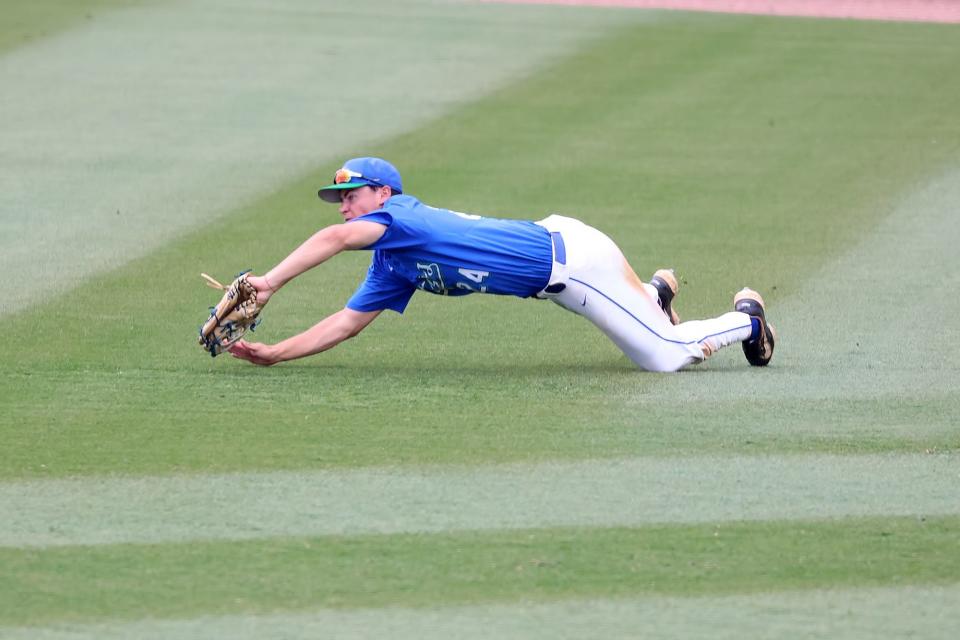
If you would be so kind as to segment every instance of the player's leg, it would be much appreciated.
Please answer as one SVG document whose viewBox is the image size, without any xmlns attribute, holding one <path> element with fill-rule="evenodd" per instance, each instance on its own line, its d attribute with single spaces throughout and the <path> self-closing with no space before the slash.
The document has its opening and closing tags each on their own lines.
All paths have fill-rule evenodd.
<svg viewBox="0 0 960 640">
<path fill-rule="evenodd" d="M 653 371 L 676 371 L 686 366 L 700 362 L 725 346 L 748 339 L 752 334 L 752 323 L 749 315 L 739 312 L 730 312 L 713 319 L 684 322 L 678 325 L 673 325 L 655 300 L 638 281 L 603 268 L 570 274 L 566 289 L 554 299 L 561 306 L 587 318 L 609 337 L 633 362 L 643 369 Z"/>
<path fill-rule="evenodd" d="M 554 216 L 543 222 L 552 230 L 560 231 L 564 238 L 568 263 L 563 271 L 564 290 L 550 298 L 565 308 L 590 320 L 602 331 L 639 367 L 653 371 L 675 371 L 685 366 L 701 361 L 724 346 L 749 339 L 753 332 L 751 318 L 746 313 L 732 312 L 716 318 L 673 325 L 659 303 L 656 288 L 638 278 L 615 243 L 603 233 L 578 221 Z"/>
<path fill-rule="evenodd" d="M 764 303 L 760 293 L 745 287 L 734 296 L 734 311 L 748 314 L 751 322 L 751 336 L 741 342 L 744 354 L 749 363 L 754 366 L 766 366 L 772 357 L 775 340 L 775 329 L 766 320 Z M 644 285 L 649 294 L 656 297 L 662 310 L 675 326 L 680 324 L 677 312 L 671 307 L 678 290 L 678 283 L 672 270 L 661 269 L 656 272 L 649 283 Z M 680 334 L 691 339 L 697 339 L 697 336 L 708 335 L 700 343 L 708 355 L 729 344 L 736 332 L 722 331 L 717 334 L 710 333 L 718 328 L 713 326 L 713 321 L 694 321 L 677 328 Z M 733 323 L 740 324 L 745 320 L 740 315 L 734 314 L 728 316 L 724 315 L 719 320 L 728 320 Z"/>
<path fill-rule="evenodd" d="M 728 345 L 737 332 L 723 329 L 743 325 L 746 319 L 739 315 L 733 315 L 712 320 L 687 322 L 677 328 L 678 334 L 685 339 L 699 342 L 707 357 L 721 348 Z M 644 287 L 648 294 L 656 300 L 663 312 L 673 325 L 681 325 L 678 314 L 672 304 L 678 292 L 679 283 L 672 269 L 658 269 Z M 757 293 L 745 288 L 735 299 L 735 310 L 749 312 L 748 306 L 759 304 L 761 317 L 763 312 L 762 301 Z M 751 300 L 738 303 L 737 299 L 749 296 L 757 298 L 758 302 Z"/>
<path fill-rule="evenodd" d="M 684 322 L 676 326 L 677 333 L 682 340 L 691 341 L 699 345 L 704 355 L 704 359 L 724 347 L 749 339 L 753 333 L 753 325 L 750 317 L 742 312 L 733 311 L 711 319 Z"/>
</svg>

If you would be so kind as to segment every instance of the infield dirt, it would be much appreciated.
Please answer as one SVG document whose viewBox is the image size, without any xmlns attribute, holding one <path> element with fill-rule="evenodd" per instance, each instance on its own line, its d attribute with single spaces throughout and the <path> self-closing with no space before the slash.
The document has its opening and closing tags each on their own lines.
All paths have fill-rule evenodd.
<svg viewBox="0 0 960 640">
<path fill-rule="evenodd" d="M 598 6 L 645 9 L 658 9 L 718 13 L 825 18 L 955 23 L 960 22 L 960 3 L 948 0 L 487 0 L 485 1 L 527 4 L 544 4 L 578 6 Z"/>
</svg>

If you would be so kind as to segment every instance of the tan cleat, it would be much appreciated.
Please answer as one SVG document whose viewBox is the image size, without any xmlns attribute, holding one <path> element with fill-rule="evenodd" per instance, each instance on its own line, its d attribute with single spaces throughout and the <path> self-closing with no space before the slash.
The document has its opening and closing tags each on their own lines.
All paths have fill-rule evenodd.
<svg viewBox="0 0 960 640">
<path fill-rule="evenodd" d="M 658 293 L 658 303 L 673 325 L 679 325 L 680 319 L 676 312 L 672 307 L 672 302 L 678 291 L 679 285 L 673 270 L 671 269 L 660 269 L 655 272 L 649 283 L 656 288 Z"/>
<path fill-rule="evenodd" d="M 766 366 L 772 357 L 775 343 L 775 332 L 773 326 L 766 321 L 764 302 L 760 294 L 750 288 L 744 288 L 734 296 L 734 306 L 735 310 L 746 314 L 759 321 L 760 327 L 759 336 L 742 342 L 742 347 L 745 357 L 752 366 Z"/>
</svg>

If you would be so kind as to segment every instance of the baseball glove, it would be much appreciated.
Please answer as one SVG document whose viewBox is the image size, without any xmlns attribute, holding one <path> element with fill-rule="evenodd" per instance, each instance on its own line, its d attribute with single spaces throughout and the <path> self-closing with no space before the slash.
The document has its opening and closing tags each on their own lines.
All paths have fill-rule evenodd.
<svg viewBox="0 0 960 640">
<path fill-rule="evenodd" d="M 257 303 L 257 291 L 247 280 L 248 270 L 238 275 L 229 286 L 225 286 L 205 273 L 201 274 L 208 286 L 225 292 L 218 304 L 210 309 L 210 316 L 200 329 L 198 343 L 213 357 L 227 350 L 249 330 L 253 331 L 260 322 L 259 315 L 263 307 Z"/>
</svg>

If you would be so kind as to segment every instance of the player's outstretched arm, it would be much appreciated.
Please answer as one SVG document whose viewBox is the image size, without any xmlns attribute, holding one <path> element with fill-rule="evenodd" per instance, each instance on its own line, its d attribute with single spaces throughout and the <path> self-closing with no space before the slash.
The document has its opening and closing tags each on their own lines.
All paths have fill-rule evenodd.
<svg viewBox="0 0 960 640">
<path fill-rule="evenodd" d="M 382 311 L 361 312 L 346 308 L 329 316 L 308 330 L 274 345 L 259 343 L 251 343 L 241 340 L 229 349 L 233 356 L 259 365 L 266 366 L 315 354 L 327 350 L 348 339 L 357 335 L 379 315 Z"/>
<path fill-rule="evenodd" d="M 378 240 L 386 231 L 386 226 L 375 222 L 358 220 L 348 223 L 333 225 L 320 230 L 308 239 L 275 267 L 261 277 L 248 278 L 259 291 L 269 291 L 266 298 L 297 276 L 329 259 L 342 251 L 366 248 Z M 258 293 L 258 301 L 263 296 Z"/>
</svg>

